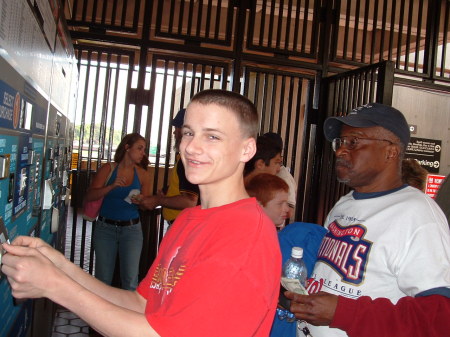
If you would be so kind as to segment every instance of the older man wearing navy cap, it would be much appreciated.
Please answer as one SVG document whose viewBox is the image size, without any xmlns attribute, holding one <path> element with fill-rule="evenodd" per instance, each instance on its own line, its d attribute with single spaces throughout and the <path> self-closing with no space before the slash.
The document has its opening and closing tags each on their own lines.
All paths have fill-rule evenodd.
<svg viewBox="0 0 450 337">
<path fill-rule="evenodd" d="M 181 109 L 172 120 L 171 125 L 175 128 L 173 133 L 175 140 L 174 150 L 177 152 L 175 164 L 169 177 L 168 187 L 166 189 L 165 193 L 162 191 L 156 195 L 149 196 L 142 199 L 139 204 L 144 208 L 151 210 L 158 206 L 162 206 L 163 208 L 162 212 L 165 223 L 165 230 L 170 226 L 181 211 L 186 208 L 196 206 L 199 199 L 199 190 L 198 185 L 192 184 L 188 181 L 185 175 L 185 169 L 178 153 L 182 135 L 182 129 L 184 121 L 185 109 Z"/>
<path fill-rule="evenodd" d="M 326 292 L 307 296 L 287 294 L 293 301 L 291 309 L 298 317 L 318 326 L 310 325 L 309 330 L 314 337 L 361 336 L 408 336 L 401 331 L 407 331 L 407 320 L 403 323 L 377 320 L 376 313 L 369 316 L 362 310 L 349 310 L 347 324 L 342 323 L 342 305 L 346 304 L 349 309 L 360 298 L 387 298 L 394 304 L 405 296 L 422 296 L 435 295 L 450 297 L 450 235 L 447 221 L 443 213 L 433 200 L 415 188 L 403 184 L 401 177 L 401 161 L 410 136 L 407 121 L 400 111 L 384 104 L 371 103 L 353 110 L 346 117 L 330 117 L 324 123 L 324 134 L 331 143 L 336 155 L 336 172 L 338 180 L 354 189 L 339 200 L 329 214 L 324 225 L 328 230 L 319 250 L 318 257 L 308 288 L 309 293 Z M 349 323 L 357 321 L 357 325 Z"/>
</svg>

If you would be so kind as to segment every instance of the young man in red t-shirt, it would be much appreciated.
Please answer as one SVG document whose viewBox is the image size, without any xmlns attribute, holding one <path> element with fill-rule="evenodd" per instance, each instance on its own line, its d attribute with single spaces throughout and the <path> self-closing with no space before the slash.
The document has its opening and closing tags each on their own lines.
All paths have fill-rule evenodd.
<svg viewBox="0 0 450 337">
<path fill-rule="evenodd" d="M 255 154 L 258 119 L 255 107 L 249 100 L 238 94 L 221 90 L 206 90 L 195 95 L 187 108 L 180 151 L 188 180 L 200 187 L 201 206 L 183 210 L 162 242 L 158 256 L 136 292 L 126 291 L 105 285 L 87 274 L 39 239 L 19 236 L 11 245 L 5 245 L 6 253 L 2 270 L 8 277 L 15 298 L 29 298 L 46 297 L 72 311 L 105 336 L 268 336 L 278 299 L 281 258 L 274 226 L 254 198 L 249 198 L 243 183 L 244 164 Z"/>
</svg>

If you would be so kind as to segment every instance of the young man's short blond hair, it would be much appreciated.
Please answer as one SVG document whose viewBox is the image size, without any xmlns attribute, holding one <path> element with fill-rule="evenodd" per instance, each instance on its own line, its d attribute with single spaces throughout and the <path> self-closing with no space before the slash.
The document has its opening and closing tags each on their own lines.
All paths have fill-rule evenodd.
<svg viewBox="0 0 450 337">
<path fill-rule="evenodd" d="M 238 119 L 244 137 L 253 138 L 257 137 L 259 127 L 257 110 L 253 103 L 247 98 L 235 92 L 217 89 L 209 89 L 197 93 L 191 100 L 189 104 L 194 103 L 198 103 L 203 105 L 214 104 L 224 107 L 235 114 Z"/>
</svg>

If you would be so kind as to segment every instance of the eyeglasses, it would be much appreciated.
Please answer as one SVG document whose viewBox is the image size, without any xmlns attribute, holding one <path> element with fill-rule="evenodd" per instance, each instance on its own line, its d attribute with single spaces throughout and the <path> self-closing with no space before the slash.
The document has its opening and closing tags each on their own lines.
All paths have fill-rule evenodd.
<svg viewBox="0 0 450 337">
<path fill-rule="evenodd" d="M 389 142 L 391 145 L 394 144 L 392 141 L 386 139 L 366 138 L 360 138 L 353 136 L 345 136 L 338 138 L 334 138 L 332 141 L 332 148 L 335 153 L 340 147 L 344 145 L 348 150 L 352 150 L 356 148 L 357 147 L 360 140 L 364 140 L 381 141 Z"/>
</svg>

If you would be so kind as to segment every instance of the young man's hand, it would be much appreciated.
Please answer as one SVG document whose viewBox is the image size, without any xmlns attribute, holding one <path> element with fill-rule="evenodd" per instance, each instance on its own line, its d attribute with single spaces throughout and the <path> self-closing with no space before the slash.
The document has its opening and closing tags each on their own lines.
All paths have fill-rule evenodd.
<svg viewBox="0 0 450 337">
<path fill-rule="evenodd" d="M 41 249 L 46 251 L 52 248 L 45 244 L 40 246 L 38 241 L 34 240 L 24 240 L 20 243 L 28 242 L 29 246 L 15 244 L 3 246 L 7 253 L 2 260 L 2 272 L 6 275 L 11 287 L 13 297 L 20 299 L 25 298 L 32 298 L 49 297 L 49 293 L 54 287 L 58 277 L 65 274 L 49 259 L 45 256 Z"/>
<path fill-rule="evenodd" d="M 59 268 L 62 269 L 63 265 L 67 260 L 64 255 L 39 238 L 27 236 L 20 236 L 15 238 L 11 245 L 16 246 L 21 246 L 25 247 L 34 248 L 38 250 L 51 261 Z"/>
<path fill-rule="evenodd" d="M 338 296 L 324 292 L 320 292 L 312 295 L 302 295 L 287 291 L 285 295 L 291 302 L 290 311 L 295 314 L 296 318 L 299 319 L 304 320 L 314 325 L 321 325 L 328 326 L 331 322 L 334 316 L 338 300 Z"/>
</svg>

